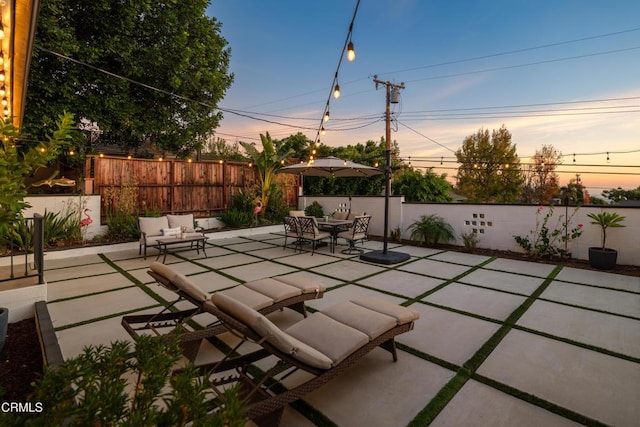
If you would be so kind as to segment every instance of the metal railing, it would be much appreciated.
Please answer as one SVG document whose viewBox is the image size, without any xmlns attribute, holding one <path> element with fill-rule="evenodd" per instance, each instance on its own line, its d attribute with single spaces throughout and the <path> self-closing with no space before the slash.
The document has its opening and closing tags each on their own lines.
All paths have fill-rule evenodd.
<svg viewBox="0 0 640 427">
<path fill-rule="evenodd" d="M 38 284 L 44 284 L 44 219 L 42 215 L 35 213 L 33 218 L 25 218 L 24 228 L 19 233 L 16 229 L 16 235 L 20 238 L 11 238 L 11 236 L 6 236 L 3 240 L 2 245 L 7 252 L 8 250 L 9 263 L 8 268 L 1 269 L 0 282 L 4 282 L 38 275 Z M 22 273 L 22 265 L 21 260 L 24 260 L 24 270 Z M 32 259 L 30 261 L 30 255 L 32 255 Z"/>
</svg>

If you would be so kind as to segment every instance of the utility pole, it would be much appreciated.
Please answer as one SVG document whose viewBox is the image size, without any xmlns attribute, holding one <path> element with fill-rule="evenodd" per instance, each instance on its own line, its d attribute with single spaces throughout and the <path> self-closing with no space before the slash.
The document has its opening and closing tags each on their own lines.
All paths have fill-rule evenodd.
<svg viewBox="0 0 640 427">
<path fill-rule="evenodd" d="M 409 259 L 411 255 L 404 253 L 388 251 L 388 239 L 389 199 L 391 191 L 391 177 L 392 173 L 391 166 L 391 103 L 398 103 L 400 89 L 405 89 L 404 83 L 396 84 L 389 81 L 385 81 L 379 80 L 377 75 L 374 75 L 374 81 L 377 90 L 379 85 L 384 85 L 386 89 L 386 108 L 385 112 L 386 126 L 386 134 L 385 138 L 386 142 L 385 161 L 385 197 L 384 214 L 383 251 L 374 251 L 362 254 L 360 258 L 367 261 L 385 264 L 395 264 Z"/>
</svg>

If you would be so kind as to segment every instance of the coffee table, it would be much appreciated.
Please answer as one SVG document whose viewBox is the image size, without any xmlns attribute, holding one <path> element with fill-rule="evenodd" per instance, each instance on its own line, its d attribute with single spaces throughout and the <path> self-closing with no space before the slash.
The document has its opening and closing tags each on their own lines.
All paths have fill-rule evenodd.
<svg viewBox="0 0 640 427">
<path fill-rule="evenodd" d="M 188 249 L 181 249 L 184 250 L 193 250 L 195 242 L 195 248 L 198 254 L 201 248 L 206 258 L 207 256 L 205 246 L 205 242 L 209 238 L 201 234 L 196 236 L 192 236 L 180 237 L 181 236 L 163 238 L 156 240 L 156 245 L 159 252 L 156 259 L 157 261 L 162 254 L 163 256 L 162 264 L 166 261 L 166 257 L 170 247 L 175 247 L 179 245 L 180 248 L 184 248 L 185 244 L 189 243 L 190 244 Z"/>
</svg>

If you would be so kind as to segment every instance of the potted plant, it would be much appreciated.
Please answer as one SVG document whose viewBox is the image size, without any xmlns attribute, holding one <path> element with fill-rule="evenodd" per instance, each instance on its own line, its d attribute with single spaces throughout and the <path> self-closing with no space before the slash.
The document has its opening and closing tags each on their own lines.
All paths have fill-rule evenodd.
<svg viewBox="0 0 640 427">
<path fill-rule="evenodd" d="M 601 247 L 589 247 L 589 262 L 592 267 L 600 269 L 611 269 L 615 268 L 617 260 L 617 250 L 606 247 L 606 232 L 607 228 L 620 228 L 625 226 L 620 223 L 626 218 L 616 213 L 608 212 L 603 212 L 599 213 L 591 213 L 586 216 L 592 219 L 591 224 L 599 225 L 601 227 L 602 243 Z"/>
</svg>

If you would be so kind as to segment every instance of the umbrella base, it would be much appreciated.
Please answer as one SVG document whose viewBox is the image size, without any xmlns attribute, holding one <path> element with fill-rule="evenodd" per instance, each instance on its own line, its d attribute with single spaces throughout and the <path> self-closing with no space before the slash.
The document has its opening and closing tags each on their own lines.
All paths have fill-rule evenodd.
<svg viewBox="0 0 640 427">
<path fill-rule="evenodd" d="M 370 251 L 372 252 L 363 253 L 360 257 L 360 259 L 366 261 L 374 263 L 383 264 L 387 265 L 400 263 L 410 259 L 410 255 L 406 253 L 390 251 L 385 252 L 383 251 Z"/>
</svg>

